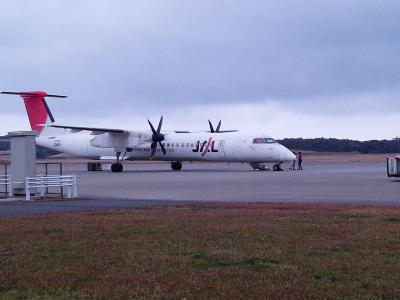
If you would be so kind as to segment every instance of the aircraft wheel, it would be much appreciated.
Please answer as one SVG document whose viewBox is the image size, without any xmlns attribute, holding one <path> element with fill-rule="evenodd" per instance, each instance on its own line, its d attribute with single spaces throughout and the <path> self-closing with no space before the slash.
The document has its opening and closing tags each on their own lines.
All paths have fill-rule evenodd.
<svg viewBox="0 0 400 300">
<path fill-rule="evenodd" d="M 123 170 L 123 165 L 120 163 L 113 163 L 111 166 L 112 173 L 113 172 L 122 172 Z"/>
<path fill-rule="evenodd" d="M 264 171 L 267 170 L 266 166 L 265 165 L 260 163 L 258 167 L 259 172 L 260 171 Z"/>
<path fill-rule="evenodd" d="M 178 162 L 172 162 L 171 165 L 171 169 L 175 171 L 181 170 L 182 168 L 182 163 Z"/>
<path fill-rule="evenodd" d="M 283 171 L 283 169 L 282 169 L 280 164 L 275 164 L 277 165 L 273 165 L 273 171 Z"/>
</svg>

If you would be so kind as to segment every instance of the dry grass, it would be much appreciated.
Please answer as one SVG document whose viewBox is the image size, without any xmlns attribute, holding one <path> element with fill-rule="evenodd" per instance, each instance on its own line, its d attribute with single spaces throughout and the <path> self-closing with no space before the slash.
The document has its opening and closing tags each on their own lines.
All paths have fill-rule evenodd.
<svg viewBox="0 0 400 300">
<path fill-rule="evenodd" d="M 400 207 L 374 207 L 280 204 L 227 204 L 166 208 L 161 208 L 54 214 L 38 216 L 0 219 L 0 299 L 29 298 L 96 298 L 100 299 L 119 298 L 218 298 L 227 299 L 272 298 L 287 299 L 356 298 L 363 299 L 400 298 Z"/>
</svg>

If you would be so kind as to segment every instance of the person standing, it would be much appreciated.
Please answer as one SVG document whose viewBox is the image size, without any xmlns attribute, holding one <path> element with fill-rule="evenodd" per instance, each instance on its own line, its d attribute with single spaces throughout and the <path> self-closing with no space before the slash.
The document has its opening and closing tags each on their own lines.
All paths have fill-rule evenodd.
<svg viewBox="0 0 400 300">
<path fill-rule="evenodd" d="M 294 170 L 295 170 L 296 160 L 295 158 L 292 162 L 292 164 L 291 169 Z M 294 152 L 293 153 L 296 157 L 296 153 Z"/>
<path fill-rule="evenodd" d="M 299 152 L 298 157 L 298 170 L 303 170 L 302 163 L 302 154 L 303 153 Z"/>
</svg>

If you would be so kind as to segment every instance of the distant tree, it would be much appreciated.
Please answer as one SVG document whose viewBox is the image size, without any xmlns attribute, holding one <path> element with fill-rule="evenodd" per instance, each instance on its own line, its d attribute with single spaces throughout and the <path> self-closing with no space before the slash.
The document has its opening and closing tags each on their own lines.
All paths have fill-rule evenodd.
<svg viewBox="0 0 400 300">
<path fill-rule="evenodd" d="M 349 152 L 372 153 L 393 153 L 400 152 L 400 138 L 395 138 L 391 140 L 381 140 L 359 141 L 346 139 L 324 138 L 305 139 L 301 138 L 287 138 L 279 141 L 284 145 L 290 149 L 293 149 L 324 152 Z"/>
</svg>

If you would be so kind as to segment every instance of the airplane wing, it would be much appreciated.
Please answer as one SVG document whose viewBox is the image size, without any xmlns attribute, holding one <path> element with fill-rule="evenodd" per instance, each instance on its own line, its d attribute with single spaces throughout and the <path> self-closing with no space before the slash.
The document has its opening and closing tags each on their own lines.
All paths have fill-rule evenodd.
<svg viewBox="0 0 400 300">
<path fill-rule="evenodd" d="M 214 131 L 214 133 L 226 133 L 237 132 L 240 130 L 221 130 L 217 131 Z M 209 132 L 213 132 L 211 131 L 206 131 Z"/>
<path fill-rule="evenodd" d="M 110 133 L 114 133 L 119 134 L 127 133 L 128 131 L 121 129 L 102 128 L 90 127 L 71 126 L 65 125 L 58 125 L 53 124 L 49 125 L 45 125 L 49 127 L 59 128 L 70 129 L 74 131 L 90 131 L 94 134 Z"/>
</svg>

